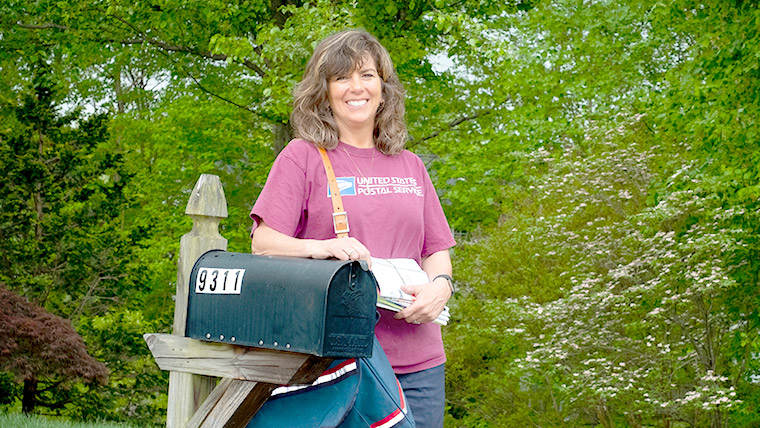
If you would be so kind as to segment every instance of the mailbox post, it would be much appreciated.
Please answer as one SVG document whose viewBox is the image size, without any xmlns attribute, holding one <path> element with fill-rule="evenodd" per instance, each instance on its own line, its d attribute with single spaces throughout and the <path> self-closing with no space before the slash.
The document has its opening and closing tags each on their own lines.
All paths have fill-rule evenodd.
<svg viewBox="0 0 760 428">
<path fill-rule="evenodd" d="M 218 232 L 219 221 L 227 215 L 226 202 L 219 177 L 202 174 L 191 195 L 186 212 L 193 218 L 193 230 L 182 237 L 175 307 L 174 334 L 144 334 L 145 339 L 159 367 L 170 372 L 167 428 L 189 428 L 244 427 L 267 400 L 273 389 L 282 384 L 310 384 L 338 357 L 367 357 L 371 355 L 374 333 L 376 293 L 376 281 L 364 263 L 302 259 L 265 257 L 224 251 L 228 242 Z M 216 376 L 223 379 L 216 385 Z"/>
<path fill-rule="evenodd" d="M 219 176 L 202 174 L 197 182 L 188 201 L 185 213 L 193 219 L 192 230 L 181 237 L 178 266 L 173 334 L 180 336 L 185 336 L 187 308 L 188 285 L 191 269 L 197 258 L 207 251 L 215 249 L 227 250 L 227 240 L 218 233 L 218 226 L 221 220 L 227 217 L 227 203 Z M 214 387 L 216 382 L 214 378 L 173 371 L 170 373 L 167 418 L 167 428 L 183 428 Z"/>
</svg>

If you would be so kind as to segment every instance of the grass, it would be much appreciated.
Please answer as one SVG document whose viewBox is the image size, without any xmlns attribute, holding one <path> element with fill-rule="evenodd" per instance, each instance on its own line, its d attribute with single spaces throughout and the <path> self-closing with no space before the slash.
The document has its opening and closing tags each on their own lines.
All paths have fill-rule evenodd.
<svg viewBox="0 0 760 428">
<path fill-rule="evenodd" d="M 68 420 L 44 417 L 37 415 L 27 416 L 19 413 L 5 414 L 0 412 L 0 427 L 5 428 L 134 428 L 130 425 L 107 422 L 76 422 Z"/>
</svg>

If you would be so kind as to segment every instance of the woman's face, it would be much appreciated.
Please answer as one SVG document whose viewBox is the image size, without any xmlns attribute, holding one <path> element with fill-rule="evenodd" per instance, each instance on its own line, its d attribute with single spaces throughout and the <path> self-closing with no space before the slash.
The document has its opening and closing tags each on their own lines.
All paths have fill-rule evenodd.
<svg viewBox="0 0 760 428">
<path fill-rule="evenodd" d="M 362 62 L 350 74 L 334 76 L 328 81 L 328 99 L 340 132 L 362 130 L 368 126 L 371 133 L 374 126 L 374 119 L 382 99 L 382 81 L 377 70 L 377 66 L 374 59 L 367 55 Z"/>
</svg>

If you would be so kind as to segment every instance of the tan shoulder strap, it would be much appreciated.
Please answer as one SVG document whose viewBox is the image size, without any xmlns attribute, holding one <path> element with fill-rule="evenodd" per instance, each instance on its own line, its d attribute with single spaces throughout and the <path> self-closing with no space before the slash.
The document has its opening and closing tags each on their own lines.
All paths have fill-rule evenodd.
<svg viewBox="0 0 760 428">
<path fill-rule="evenodd" d="M 330 191 L 333 208 L 333 224 L 335 232 L 338 238 L 348 237 L 349 228 L 348 223 L 347 214 L 343 206 L 339 188 L 336 179 L 330 160 L 325 150 L 321 148 L 318 148 L 320 155 L 322 159 L 327 178 Z"/>
</svg>

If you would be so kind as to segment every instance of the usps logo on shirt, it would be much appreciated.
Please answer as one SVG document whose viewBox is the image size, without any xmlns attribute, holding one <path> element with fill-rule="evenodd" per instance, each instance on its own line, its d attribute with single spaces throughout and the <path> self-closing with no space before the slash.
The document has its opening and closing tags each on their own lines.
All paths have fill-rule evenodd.
<svg viewBox="0 0 760 428">
<path fill-rule="evenodd" d="M 357 194 L 356 183 L 356 177 L 336 177 L 336 180 L 341 196 L 353 196 Z M 328 187 L 328 197 L 332 196 L 329 185 Z"/>
</svg>

